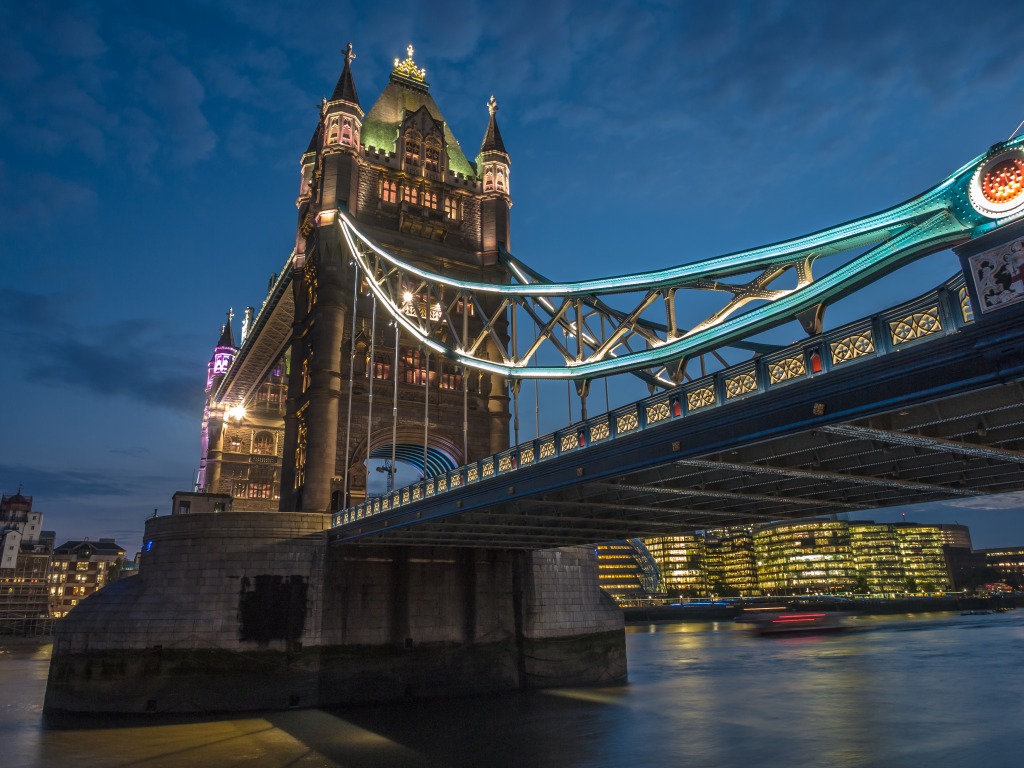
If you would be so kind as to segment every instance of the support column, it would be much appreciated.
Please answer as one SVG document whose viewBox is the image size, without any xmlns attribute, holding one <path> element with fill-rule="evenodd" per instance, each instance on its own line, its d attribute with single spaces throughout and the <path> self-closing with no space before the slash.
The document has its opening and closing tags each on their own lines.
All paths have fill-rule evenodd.
<svg viewBox="0 0 1024 768">
<path fill-rule="evenodd" d="M 332 479 L 335 475 L 341 392 L 341 352 L 346 314 L 344 306 L 334 292 L 325 289 L 318 303 L 312 340 L 313 348 L 313 369 L 311 373 L 306 423 L 308 427 L 305 480 L 302 497 L 302 511 L 328 511 L 330 504 Z"/>
</svg>

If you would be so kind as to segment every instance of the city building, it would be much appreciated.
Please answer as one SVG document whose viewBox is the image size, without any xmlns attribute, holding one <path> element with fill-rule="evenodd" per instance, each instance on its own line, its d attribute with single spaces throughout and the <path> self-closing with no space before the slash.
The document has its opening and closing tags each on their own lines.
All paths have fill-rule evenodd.
<svg viewBox="0 0 1024 768">
<path fill-rule="evenodd" d="M 997 572 L 1002 581 L 1015 589 L 1024 589 L 1024 547 L 1007 547 L 978 550 L 977 553 L 984 557 L 984 566 Z"/>
<path fill-rule="evenodd" d="M 746 596 L 760 595 L 753 541 L 753 527 L 717 529 L 705 533 L 705 558 L 708 588 L 711 595 L 719 597 Z"/>
<path fill-rule="evenodd" d="M 856 582 L 853 592 L 877 596 L 901 594 L 907 591 L 906 578 L 901 559 L 901 553 L 894 524 L 878 524 L 871 522 L 851 522 L 849 526 L 851 547 L 856 575 Z"/>
<path fill-rule="evenodd" d="M 51 612 L 54 618 L 62 618 L 79 602 L 119 577 L 126 551 L 110 538 L 102 538 L 97 541 L 69 541 L 53 549 L 51 562 L 50 585 Z"/>
<path fill-rule="evenodd" d="M 32 509 L 33 497 L 22 495 L 20 491 L 12 496 L 4 495 L 0 501 L 0 605 L 0 635 L 32 636 L 48 633 L 50 611 L 48 587 L 50 559 L 56 534 L 42 530 L 43 513 Z"/>
<path fill-rule="evenodd" d="M 707 595 L 707 578 L 705 566 L 705 542 L 703 534 L 695 533 L 668 537 L 655 537 L 644 539 L 644 543 L 661 572 L 668 596 L 695 597 Z"/>
<path fill-rule="evenodd" d="M 803 521 L 780 523 L 754 529 L 754 548 L 759 589 L 766 595 L 822 594 L 848 592 L 856 586 L 856 573 L 848 525 L 845 521 L 812 519 Z"/>
<path fill-rule="evenodd" d="M 600 587 L 621 602 L 659 597 L 664 596 L 665 591 L 660 569 L 651 554 L 640 539 L 629 539 L 602 543 L 596 546 L 599 566 L 598 573 Z"/>
</svg>

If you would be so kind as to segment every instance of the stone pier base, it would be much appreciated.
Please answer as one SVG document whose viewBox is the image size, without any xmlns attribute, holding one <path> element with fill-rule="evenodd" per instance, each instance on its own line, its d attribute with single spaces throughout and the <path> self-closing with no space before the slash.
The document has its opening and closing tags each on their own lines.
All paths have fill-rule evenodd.
<svg viewBox="0 0 1024 768">
<path fill-rule="evenodd" d="M 121 580 L 86 599 L 58 624 L 45 702 L 50 712 L 220 712 L 359 703 L 622 681 L 626 674 L 622 613 L 598 587 L 596 554 L 589 547 L 531 552 L 326 544 L 327 516 L 313 513 L 239 513 L 180 515 L 150 519 L 146 528 L 146 550 L 139 575 Z"/>
</svg>

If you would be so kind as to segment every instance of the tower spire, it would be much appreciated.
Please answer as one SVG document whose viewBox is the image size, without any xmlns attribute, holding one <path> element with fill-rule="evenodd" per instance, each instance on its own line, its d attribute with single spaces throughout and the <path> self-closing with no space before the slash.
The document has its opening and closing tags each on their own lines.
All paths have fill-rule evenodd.
<svg viewBox="0 0 1024 768">
<path fill-rule="evenodd" d="M 481 153 L 492 151 L 500 152 L 506 155 L 508 154 L 505 148 L 496 119 L 496 113 L 499 107 L 496 98 L 492 95 L 487 104 L 490 116 L 488 125 L 483 142 L 481 146 Z"/>
<path fill-rule="evenodd" d="M 345 61 L 344 67 L 330 100 L 331 102 L 338 101 L 345 101 L 355 105 L 361 108 L 351 71 L 351 63 L 356 57 L 353 51 L 353 47 L 350 41 L 342 51 Z"/>
<path fill-rule="evenodd" d="M 237 348 L 234 342 L 232 326 L 232 322 L 234 315 L 233 308 L 229 308 L 226 313 L 227 320 L 226 324 L 222 326 L 220 338 L 217 347 L 226 347 Z"/>
</svg>

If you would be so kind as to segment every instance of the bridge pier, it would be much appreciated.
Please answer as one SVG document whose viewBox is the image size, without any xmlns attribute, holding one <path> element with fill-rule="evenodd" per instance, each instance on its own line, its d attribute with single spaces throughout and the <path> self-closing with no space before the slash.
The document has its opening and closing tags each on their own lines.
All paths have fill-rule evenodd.
<svg viewBox="0 0 1024 768">
<path fill-rule="evenodd" d="M 57 627 L 45 704 L 48 712 L 204 712 L 258 710 L 370 702 L 621 681 L 626 672 L 622 613 L 598 587 L 596 555 L 590 547 L 537 552 L 327 544 L 325 514 L 244 512 L 168 516 L 147 521 L 147 552 L 139 575 L 119 581 L 79 604 Z"/>
</svg>

